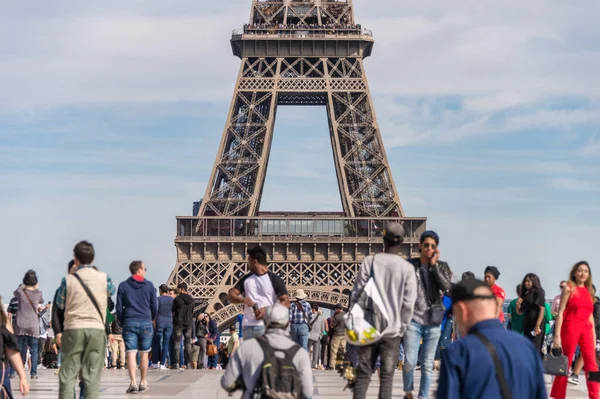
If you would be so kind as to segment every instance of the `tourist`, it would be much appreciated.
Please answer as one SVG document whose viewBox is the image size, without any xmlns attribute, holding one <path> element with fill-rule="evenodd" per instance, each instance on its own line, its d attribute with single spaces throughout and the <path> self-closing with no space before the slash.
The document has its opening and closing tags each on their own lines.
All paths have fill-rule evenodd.
<svg viewBox="0 0 600 399">
<path fill-rule="evenodd" d="M 174 299 L 169 294 L 169 288 L 166 284 L 162 284 L 159 288 L 160 295 L 158 299 L 158 311 L 155 323 L 152 358 L 153 367 L 151 368 L 165 370 L 167 359 L 169 356 L 169 345 L 173 331 L 173 305 Z"/>
<path fill-rule="evenodd" d="M 331 370 L 336 369 L 342 362 L 345 356 L 346 348 L 345 327 L 344 316 L 345 314 L 342 305 L 338 303 L 334 308 L 334 313 L 331 319 L 331 335 L 330 346 L 329 365 L 328 369 Z"/>
<path fill-rule="evenodd" d="M 195 344 L 199 349 L 198 352 L 198 358 L 197 360 L 199 369 L 203 369 L 207 368 L 207 356 L 206 356 L 208 332 L 207 319 L 204 314 L 199 314 L 196 321 L 195 326 L 195 331 L 197 340 Z"/>
<path fill-rule="evenodd" d="M 84 240 L 74 247 L 74 264 L 75 272 L 63 278 L 56 296 L 56 306 L 59 318 L 59 323 L 63 326 L 62 333 L 56 336 L 58 346 L 61 348 L 61 366 L 59 374 L 59 399 L 72 399 L 75 383 L 80 376 L 84 386 L 84 394 L 86 399 L 95 399 L 99 396 L 101 376 L 106 355 L 106 336 L 105 323 L 108 298 L 115 294 L 115 289 L 110 278 L 106 273 L 99 271 L 91 265 L 96 255 L 92 244 Z M 109 341 L 113 339 L 111 334 Z"/>
<path fill-rule="evenodd" d="M 374 282 L 383 302 L 384 310 L 388 316 L 388 326 L 381 332 L 381 338 L 375 343 L 358 348 L 358 365 L 357 378 L 354 390 L 353 399 L 365 399 L 373 371 L 375 360 L 380 356 L 380 378 L 379 399 L 388 399 L 392 398 L 393 378 L 398 359 L 401 341 L 412 319 L 417 293 L 417 282 L 413 266 L 399 255 L 405 234 L 404 228 L 398 223 L 388 223 L 383 233 L 384 252 L 365 258 L 360 266 L 350 298 L 350 306 L 357 302 L 365 286 L 372 276 Z"/>
<path fill-rule="evenodd" d="M 248 266 L 250 273 L 241 278 L 235 286 L 229 290 L 227 299 L 234 304 L 245 304 L 244 317 L 242 324 L 242 337 L 246 340 L 259 337 L 263 335 L 265 330 L 263 319 L 266 309 L 274 304 L 278 301 L 289 308 L 289 296 L 285 284 L 281 278 L 268 270 L 266 253 L 262 247 L 256 246 L 247 250 L 248 258 Z"/>
<path fill-rule="evenodd" d="M 325 332 L 325 320 L 319 307 L 315 302 L 311 306 L 313 317 L 310 323 L 310 328 L 308 344 L 309 351 L 312 355 L 311 362 L 312 360 L 312 368 L 317 369 L 321 363 L 321 342 Z"/>
<path fill-rule="evenodd" d="M 126 362 L 126 350 L 125 343 L 123 337 L 123 329 L 119 322 L 118 317 L 115 316 L 113 321 L 111 324 L 111 330 L 114 340 L 110 344 L 110 348 L 112 359 L 112 367 L 116 367 L 118 371 L 120 370 L 125 366 Z"/>
<path fill-rule="evenodd" d="M 559 286 L 560 290 L 561 293 L 554 297 L 551 308 L 552 316 L 557 317 L 559 309 L 561 297 L 563 292 L 567 285 L 567 281 L 563 280 L 561 282 Z"/>
<path fill-rule="evenodd" d="M 494 266 L 488 266 L 485 270 L 484 275 L 484 279 L 496 297 L 498 306 L 497 310 L 497 314 L 500 321 L 504 324 L 505 318 L 503 311 L 503 305 L 506 298 L 506 293 L 501 287 L 496 284 L 496 282 L 500 275 L 498 268 Z"/>
<path fill-rule="evenodd" d="M 506 331 L 497 317 L 496 297 L 485 282 L 470 278 L 452 287 L 450 295 L 452 299 L 454 317 L 464 338 L 450 345 L 443 351 L 439 384 L 436 397 L 442 399 L 476 398 L 495 399 L 517 398 L 528 399 L 547 399 L 547 394 L 544 379 L 542 363 L 538 351 L 531 345 L 530 341 L 515 333 Z M 496 368 L 494 356 L 497 356 L 502 368 Z M 487 347 L 493 348 L 495 355 Z"/>
<path fill-rule="evenodd" d="M 218 349 L 220 342 L 220 332 L 217 324 L 215 320 L 213 320 L 211 316 L 207 313 L 205 316 L 206 323 L 208 331 L 207 340 L 207 345 L 212 344 L 216 345 Z M 216 355 L 208 356 L 208 369 L 211 370 L 216 369 L 218 364 L 218 351 Z"/>
<path fill-rule="evenodd" d="M 42 293 L 38 288 L 38 281 L 36 273 L 32 270 L 28 270 L 23 278 L 22 283 L 14 293 L 18 303 L 18 309 L 16 315 L 15 333 L 18 338 L 20 351 L 23 363 L 27 364 L 27 356 L 28 348 L 31 355 L 31 360 L 30 375 L 31 379 L 37 379 L 38 353 L 38 348 L 40 332 L 39 317 L 42 310 L 43 298 Z"/>
<path fill-rule="evenodd" d="M 186 283 L 180 283 L 177 288 L 178 292 L 178 296 L 174 299 L 173 306 L 173 331 L 174 353 L 171 369 L 179 369 L 182 364 L 187 365 L 191 365 L 192 359 L 192 327 L 193 321 L 194 301 L 193 297 L 188 294 L 188 287 Z M 182 338 L 184 342 L 184 355 L 182 358 L 181 347 Z"/>
<path fill-rule="evenodd" d="M 291 302 L 290 307 L 291 334 L 292 340 L 302 347 L 306 351 L 308 348 L 308 341 L 310 329 L 309 324 L 312 318 L 312 312 L 310 304 L 306 301 L 307 295 L 302 288 L 296 291 L 295 300 Z"/>
<path fill-rule="evenodd" d="M 517 302 L 517 312 L 524 316 L 523 323 L 523 332 L 525 337 L 531 340 L 537 350 L 542 354 L 542 346 L 544 341 L 545 331 L 545 325 L 544 321 L 545 311 L 545 292 L 542 288 L 539 278 L 536 274 L 528 273 L 523 279 L 520 298 Z"/>
<path fill-rule="evenodd" d="M 507 313 L 509 318 L 508 329 L 520 334 L 524 334 L 524 315 L 518 312 L 518 304 L 522 303 L 521 294 L 521 289 L 522 285 L 520 283 L 516 288 L 517 297 L 511 301 L 508 307 Z"/>
<path fill-rule="evenodd" d="M 584 363 L 583 357 L 579 356 L 576 361 L 572 372 L 568 380 L 569 383 L 573 385 L 579 385 L 579 375 L 583 369 Z M 594 321 L 594 328 L 596 337 L 600 337 L 600 298 L 596 297 L 595 298 L 593 315 Z M 597 361 L 600 366 L 600 352 L 598 346 L 598 341 L 596 341 L 596 355 Z M 593 291 L 596 296 L 596 288 L 593 285 Z"/>
<path fill-rule="evenodd" d="M 235 352 L 224 374 L 221 379 L 221 385 L 226 391 L 231 392 L 240 388 L 239 381 L 243 381 L 244 392 L 241 399 L 249 399 L 254 398 L 255 389 L 260 376 L 265 356 L 262 346 L 264 345 L 278 353 L 286 352 L 292 357 L 292 361 L 299 376 L 301 384 L 301 398 L 308 399 L 312 397 L 313 391 L 313 378 L 308 353 L 302 349 L 290 339 L 287 330 L 290 324 L 288 307 L 277 303 L 265 311 L 264 318 L 266 329 L 263 337 L 256 339 L 245 340 Z"/>
<path fill-rule="evenodd" d="M 229 340 L 227 344 L 227 356 L 228 358 L 232 357 L 234 353 L 240 345 L 240 341 L 238 333 L 235 325 L 231 325 L 229 329 L 230 336 Z"/>
<path fill-rule="evenodd" d="M 592 280 L 591 268 L 587 262 L 581 261 L 574 265 L 569 275 L 569 280 L 561 297 L 559 310 L 555 326 L 554 339 L 554 348 L 562 348 L 562 352 L 568 357 L 568 364 L 572 364 L 576 346 L 579 345 L 584 364 L 584 368 L 587 373 L 599 371 L 596 359 L 596 336 L 593 316 L 595 297 Z M 567 387 L 567 376 L 557 376 L 554 381 L 550 397 L 557 399 L 565 399 Z M 588 377 L 587 384 L 589 399 L 598 399 L 600 395 L 599 383 L 590 381 Z"/>
<path fill-rule="evenodd" d="M 421 378 L 418 399 L 428 398 L 432 381 L 433 365 L 435 354 L 441 334 L 441 325 L 445 312 L 441 295 L 450 289 L 452 273 L 447 263 L 439 260 L 440 256 L 439 243 L 440 239 L 438 234 L 433 231 L 425 231 L 420 238 L 420 247 L 421 257 L 409 260 L 414 267 L 417 281 L 417 295 L 412 320 L 404 336 L 404 342 L 405 356 L 403 368 L 403 382 L 405 394 L 404 399 L 412 399 L 414 387 L 414 373 L 419 357 L 421 360 Z M 422 356 L 419 356 L 419 350 L 422 341 Z"/>
</svg>

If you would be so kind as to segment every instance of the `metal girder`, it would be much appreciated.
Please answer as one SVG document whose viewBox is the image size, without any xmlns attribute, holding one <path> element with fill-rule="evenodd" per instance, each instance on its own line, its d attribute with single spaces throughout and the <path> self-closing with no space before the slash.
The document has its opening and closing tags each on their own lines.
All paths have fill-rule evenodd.
<svg viewBox="0 0 600 399">
<path fill-rule="evenodd" d="M 254 0 L 250 20 L 250 24 L 284 25 L 293 24 L 345 26 L 354 24 L 354 17 L 352 0 Z"/>
</svg>

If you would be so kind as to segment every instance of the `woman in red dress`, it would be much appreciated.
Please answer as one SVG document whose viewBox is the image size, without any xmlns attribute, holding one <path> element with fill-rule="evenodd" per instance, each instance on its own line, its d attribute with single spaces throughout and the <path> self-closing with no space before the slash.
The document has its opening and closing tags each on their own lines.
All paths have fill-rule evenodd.
<svg viewBox="0 0 600 399">
<path fill-rule="evenodd" d="M 563 352 L 569 359 L 569 364 L 572 364 L 576 346 L 579 345 L 584 362 L 584 369 L 587 373 L 599 370 L 596 361 L 596 340 L 593 315 L 595 297 L 593 292 L 591 271 L 588 263 L 582 261 L 574 265 L 570 273 L 568 284 L 562 294 L 560 305 L 555 327 L 554 348 L 562 348 Z M 550 397 L 557 399 L 565 399 L 567 387 L 567 377 L 560 376 L 555 378 Z M 589 399 L 600 399 L 600 384 L 587 380 Z"/>
</svg>

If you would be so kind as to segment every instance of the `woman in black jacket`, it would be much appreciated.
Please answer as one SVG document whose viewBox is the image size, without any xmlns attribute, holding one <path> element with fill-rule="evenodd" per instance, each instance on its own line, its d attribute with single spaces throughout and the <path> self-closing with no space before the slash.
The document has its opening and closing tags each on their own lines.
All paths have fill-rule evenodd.
<svg viewBox="0 0 600 399">
<path fill-rule="evenodd" d="M 524 335 L 531 340 L 536 348 L 540 351 L 540 356 L 542 353 L 542 348 L 544 337 L 545 293 L 541 286 L 539 278 L 536 274 L 530 273 L 524 277 L 521 286 L 521 295 L 517 302 L 517 313 L 524 315 Z"/>
</svg>

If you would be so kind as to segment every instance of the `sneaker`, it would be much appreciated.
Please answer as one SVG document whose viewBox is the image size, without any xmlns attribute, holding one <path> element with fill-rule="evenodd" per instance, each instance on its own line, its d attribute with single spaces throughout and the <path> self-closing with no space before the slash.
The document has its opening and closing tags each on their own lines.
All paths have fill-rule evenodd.
<svg viewBox="0 0 600 399">
<path fill-rule="evenodd" d="M 161 370 L 168 370 L 168 367 L 165 365 L 160 365 L 159 368 Z"/>
<path fill-rule="evenodd" d="M 161 365 L 160 367 L 160 364 L 153 364 L 148 368 L 152 370 L 156 370 L 160 369 Z"/>
<path fill-rule="evenodd" d="M 149 389 L 149 387 L 147 383 L 143 384 L 140 383 L 138 392 L 140 393 L 144 393 L 148 391 Z"/>
<path fill-rule="evenodd" d="M 130 385 L 126 392 L 126 394 L 138 394 L 138 387 L 134 385 Z"/>
<path fill-rule="evenodd" d="M 407 393 L 404 395 L 404 399 L 413 399 L 413 394 L 411 393 Z"/>
<path fill-rule="evenodd" d="M 30 378 L 33 379 L 38 379 L 39 378 L 37 374 L 33 375 L 32 374 Z"/>
<path fill-rule="evenodd" d="M 574 374 L 570 374 L 572 375 L 567 379 L 568 383 L 574 385 L 578 385 L 579 383 L 579 376 Z"/>
</svg>

